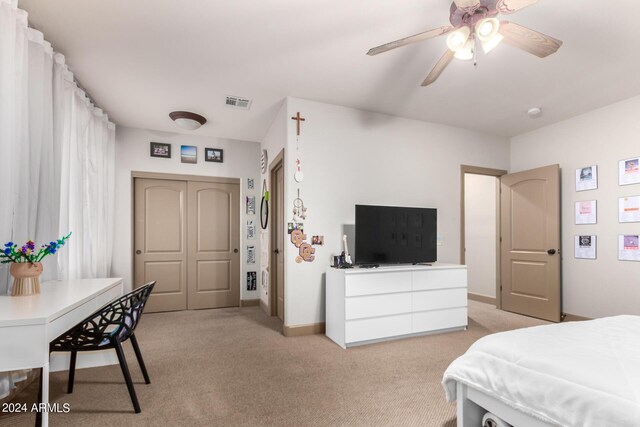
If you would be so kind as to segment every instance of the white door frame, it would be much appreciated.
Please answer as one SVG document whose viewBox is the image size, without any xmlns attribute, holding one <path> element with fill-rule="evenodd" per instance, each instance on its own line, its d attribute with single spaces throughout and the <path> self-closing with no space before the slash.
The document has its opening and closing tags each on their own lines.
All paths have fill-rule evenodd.
<svg viewBox="0 0 640 427">
<path fill-rule="evenodd" d="M 496 183 L 496 295 L 495 302 L 496 308 L 500 309 L 502 305 L 501 302 L 501 278 L 500 249 L 500 177 L 509 173 L 505 170 L 495 169 L 466 165 L 461 165 L 461 201 L 460 224 L 460 263 L 464 265 L 466 261 L 465 254 L 466 237 L 465 234 L 465 174 L 472 174 L 498 177 Z M 487 299 L 479 298 L 474 295 L 469 297 L 483 302 L 494 303 Z"/>
</svg>

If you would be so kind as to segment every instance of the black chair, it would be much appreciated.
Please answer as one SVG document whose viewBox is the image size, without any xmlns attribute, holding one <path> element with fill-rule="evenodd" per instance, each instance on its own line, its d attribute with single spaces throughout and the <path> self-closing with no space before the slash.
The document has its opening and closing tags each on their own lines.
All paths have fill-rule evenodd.
<svg viewBox="0 0 640 427">
<path fill-rule="evenodd" d="M 136 414 L 140 413 L 141 409 L 135 391 L 123 350 L 122 343 L 130 338 L 137 359 L 144 377 L 146 384 L 151 384 L 134 331 L 141 317 L 145 305 L 156 282 L 153 281 L 125 295 L 102 308 L 50 343 L 50 352 L 71 352 L 68 386 L 68 394 L 73 392 L 75 369 L 77 353 L 83 351 L 92 351 L 110 349 L 115 349 Z"/>
</svg>

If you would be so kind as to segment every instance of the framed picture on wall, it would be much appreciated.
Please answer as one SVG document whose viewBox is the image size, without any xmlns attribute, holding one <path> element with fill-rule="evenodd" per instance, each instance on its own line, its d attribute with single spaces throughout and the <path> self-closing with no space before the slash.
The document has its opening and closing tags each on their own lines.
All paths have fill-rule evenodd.
<svg viewBox="0 0 640 427">
<path fill-rule="evenodd" d="M 575 246 L 574 257 L 577 259 L 596 259 L 596 252 L 597 236 L 593 235 L 575 235 Z"/>
<path fill-rule="evenodd" d="M 193 146 L 189 146 L 183 145 L 181 147 L 181 162 L 184 163 L 190 163 L 194 164 L 197 163 L 197 147 Z"/>
<path fill-rule="evenodd" d="M 575 187 L 576 191 L 583 191 L 597 189 L 598 187 L 597 169 L 597 165 L 593 165 L 576 169 L 575 180 Z"/>
<path fill-rule="evenodd" d="M 210 162 L 217 162 L 222 163 L 223 161 L 223 151 L 222 149 L 212 148 L 205 148 L 205 161 Z"/>
<path fill-rule="evenodd" d="M 583 201 L 575 202 L 575 225 L 592 224 L 597 224 L 597 200 L 591 200 L 589 201 Z"/>
<path fill-rule="evenodd" d="M 619 161 L 619 185 L 625 185 L 636 184 L 640 183 L 640 157 L 631 158 Z"/>
<path fill-rule="evenodd" d="M 171 158 L 171 144 L 162 143 L 154 142 L 150 142 L 150 157 L 167 158 Z"/>
</svg>

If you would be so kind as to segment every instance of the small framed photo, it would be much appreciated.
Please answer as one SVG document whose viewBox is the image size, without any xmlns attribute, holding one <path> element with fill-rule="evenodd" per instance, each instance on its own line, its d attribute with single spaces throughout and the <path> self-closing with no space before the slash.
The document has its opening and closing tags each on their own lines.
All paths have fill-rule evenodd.
<svg viewBox="0 0 640 427">
<path fill-rule="evenodd" d="M 593 235 L 575 235 L 575 244 L 574 257 L 577 259 L 596 259 L 596 252 L 597 236 Z"/>
<path fill-rule="evenodd" d="M 583 201 L 575 202 L 575 225 L 593 224 L 597 223 L 597 200 L 591 200 L 589 201 Z"/>
<path fill-rule="evenodd" d="M 223 161 L 223 151 L 222 149 L 214 148 L 205 148 L 205 161 L 210 162 L 217 162 L 222 163 Z"/>
<path fill-rule="evenodd" d="M 576 169 L 575 183 L 575 187 L 576 191 L 584 191 L 596 189 L 598 188 L 597 165 L 593 165 Z"/>
<path fill-rule="evenodd" d="M 619 186 L 625 185 L 636 184 L 640 183 L 640 157 L 636 157 L 619 161 Z"/>
<path fill-rule="evenodd" d="M 193 146 L 189 146 L 183 145 L 181 147 L 181 162 L 184 163 L 189 163 L 193 164 L 197 163 L 197 147 Z"/>
<path fill-rule="evenodd" d="M 171 158 L 171 144 L 162 143 L 154 142 L 150 142 L 150 157 L 167 158 Z"/>
</svg>

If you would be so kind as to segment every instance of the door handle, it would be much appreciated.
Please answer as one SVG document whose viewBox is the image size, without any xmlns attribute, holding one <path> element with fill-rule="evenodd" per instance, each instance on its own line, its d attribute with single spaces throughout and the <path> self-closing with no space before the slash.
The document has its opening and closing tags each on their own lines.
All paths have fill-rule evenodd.
<svg viewBox="0 0 640 427">
<path fill-rule="evenodd" d="M 553 255 L 557 252 L 556 251 L 555 249 L 550 249 L 548 250 L 547 251 L 548 255 Z"/>
<path fill-rule="evenodd" d="M 238 253 L 238 249 L 234 249 L 234 253 Z"/>
<path fill-rule="evenodd" d="M 279 249 L 275 249 L 273 252 L 276 254 L 279 254 L 280 253 Z"/>
<path fill-rule="evenodd" d="M 141 250 L 136 250 L 136 254 L 139 255 L 142 253 Z"/>
</svg>

